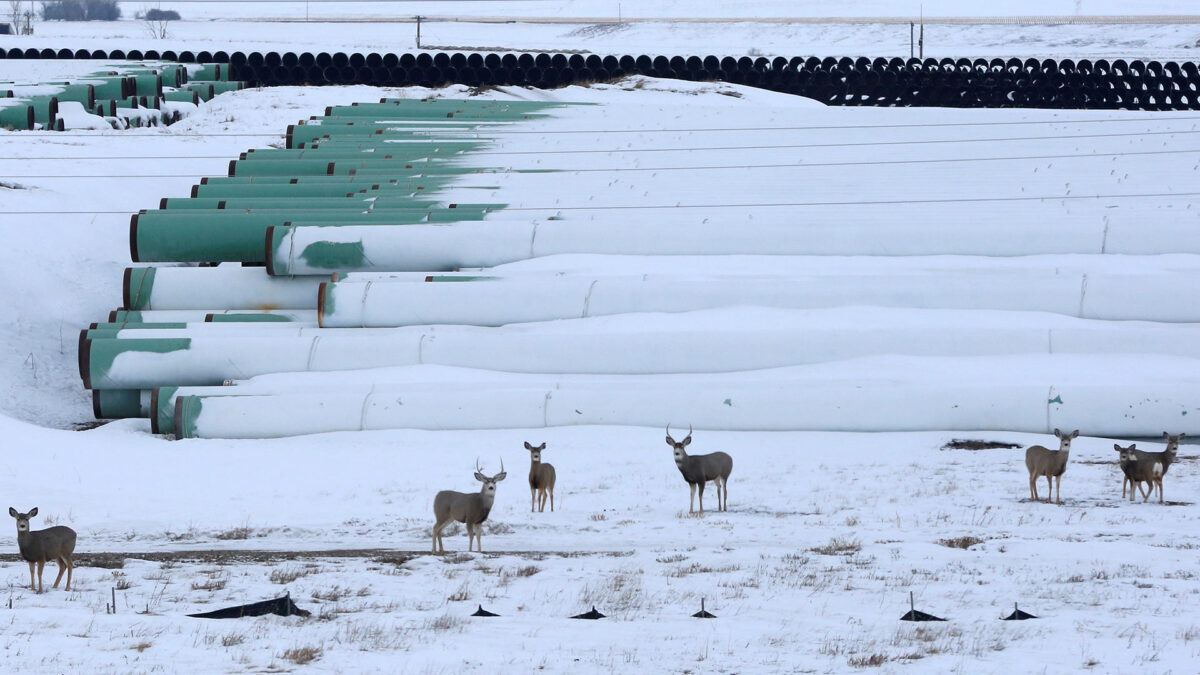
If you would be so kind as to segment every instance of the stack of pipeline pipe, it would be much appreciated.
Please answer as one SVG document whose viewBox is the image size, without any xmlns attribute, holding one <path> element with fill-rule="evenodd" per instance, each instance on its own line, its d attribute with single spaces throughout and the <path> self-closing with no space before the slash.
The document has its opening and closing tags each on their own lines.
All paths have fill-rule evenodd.
<svg viewBox="0 0 1200 675">
<path fill-rule="evenodd" d="M 224 64 L 190 65 L 175 63 L 118 61 L 99 64 L 96 71 L 76 79 L 44 82 L 0 81 L 0 128 L 19 130 L 45 129 L 63 131 L 99 118 L 111 127 L 123 128 L 174 123 L 202 102 L 220 93 L 239 90 L 245 86 L 243 82 L 229 80 L 229 66 Z"/>
<path fill-rule="evenodd" d="M 0 48 L 0 58 L 113 58 L 178 60 L 183 63 L 218 63 L 233 70 L 235 78 L 256 86 L 343 84 L 437 87 L 455 83 L 469 86 L 508 85 L 553 88 L 638 75 L 695 81 L 721 81 L 810 97 L 831 105 L 972 107 L 979 108 L 1016 107 L 1082 109 L 1200 110 L 1200 75 L 1196 63 L 1133 59 L 933 58 L 801 56 L 633 55 L 538 53 L 422 52 L 417 53 L 269 52 L 94 50 Z"/>
<path fill-rule="evenodd" d="M 449 204 L 436 195 L 460 176 L 507 169 L 478 161 L 495 125 L 533 125 L 559 112 L 549 104 L 388 100 L 336 108 L 288 129 L 285 150 L 247 153 L 230 164 L 229 176 L 197 184 L 192 197 L 131 218 L 131 251 L 134 261 L 210 264 L 130 267 L 123 280 L 123 308 L 80 335 L 79 362 L 84 385 L 93 390 L 97 417 L 149 417 L 153 431 L 184 437 L 268 437 L 341 430 L 404 428 L 520 428 L 575 424 L 660 424 L 665 420 L 692 420 L 709 429 L 945 430 L 1084 428 L 1097 435 L 1154 435 L 1177 426 L 1200 402 L 1200 308 L 1181 300 L 1200 290 L 1200 237 L 1194 215 L 1145 228 L 1145 212 L 1075 216 L 1047 228 L 1039 219 L 982 214 L 948 237 L 936 206 L 924 205 L 918 218 L 895 205 L 797 222 L 794 214 L 762 212 L 738 227 L 634 215 L 583 221 L 527 212 L 517 217 L 496 203 Z M 576 271 L 563 273 L 544 261 L 569 255 Z"/>
</svg>

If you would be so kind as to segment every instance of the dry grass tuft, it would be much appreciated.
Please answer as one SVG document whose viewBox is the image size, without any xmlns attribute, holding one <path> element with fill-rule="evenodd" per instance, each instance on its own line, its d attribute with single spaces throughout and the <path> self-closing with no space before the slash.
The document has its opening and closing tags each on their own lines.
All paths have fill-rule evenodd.
<svg viewBox="0 0 1200 675">
<path fill-rule="evenodd" d="M 220 532 L 219 532 L 214 535 L 217 540 L 244 540 L 249 538 L 253 531 L 250 527 L 243 526 Z"/>
<path fill-rule="evenodd" d="M 824 555 L 849 555 L 857 553 L 862 550 L 862 544 L 857 540 L 849 539 L 838 537 L 833 537 L 827 544 L 809 549 L 812 552 Z"/>
<path fill-rule="evenodd" d="M 936 542 L 941 545 L 952 548 L 957 548 L 966 550 L 973 546 L 984 542 L 984 540 L 973 536 L 961 536 L 955 538 L 941 539 Z"/>
<path fill-rule="evenodd" d="M 293 582 L 300 578 L 315 573 L 318 567 L 312 566 L 306 566 L 302 567 L 293 565 L 273 569 L 269 577 L 270 581 L 277 584 L 285 585 Z"/>
<path fill-rule="evenodd" d="M 288 649 L 280 657 L 297 665 L 305 665 L 315 660 L 321 656 L 323 651 L 320 647 L 307 646 L 305 647 L 299 647 Z"/>
</svg>

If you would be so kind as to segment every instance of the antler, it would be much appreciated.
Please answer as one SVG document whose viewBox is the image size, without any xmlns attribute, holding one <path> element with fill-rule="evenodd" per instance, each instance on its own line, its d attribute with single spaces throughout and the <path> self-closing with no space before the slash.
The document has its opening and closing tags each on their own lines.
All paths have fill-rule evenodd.
<svg viewBox="0 0 1200 675">
<path fill-rule="evenodd" d="M 670 437 L 669 426 L 669 422 L 666 427 L 666 434 L 669 439 Z"/>
<path fill-rule="evenodd" d="M 690 438 L 692 434 L 692 426 L 689 422 L 689 430 L 688 434 L 686 438 Z"/>
<path fill-rule="evenodd" d="M 500 457 L 500 469 L 501 469 L 500 473 L 504 473 L 505 471 L 504 469 L 502 457 Z"/>
</svg>

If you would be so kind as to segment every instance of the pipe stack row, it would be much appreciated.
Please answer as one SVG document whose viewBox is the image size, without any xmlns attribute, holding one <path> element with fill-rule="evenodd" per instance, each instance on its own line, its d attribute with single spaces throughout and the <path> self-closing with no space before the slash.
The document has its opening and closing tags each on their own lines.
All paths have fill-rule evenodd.
<svg viewBox="0 0 1200 675">
<path fill-rule="evenodd" d="M 75 79 L 45 82 L 0 81 L 0 128 L 19 130 L 43 129 L 60 131 L 80 127 L 103 128 L 128 128 L 173 123 L 186 114 L 188 110 L 220 93 L 245 88 L 243 82 L 229 80 L 230 67 L 226 64 L 193 65 L 154 62 L 106 62 L 103 69 Z"/>
<path fill-rule="evenodd" d="M 548 53 L 421 52 L 417 53 L 233 52 L 60 50 L 15 48 L 0 52 L 0 58 L 158 58 L 190 62 L 227 64 L 236 78 L 254 86 L 352 84 L 383 86 L 512 85 L 548 88 L 613 79 L 635 74 L 695 81 L 723 81 L 809 97 L 833 105 L 1179 110 L 1200 109 L 1200 76 L 1195 62 L 1091 59 L 971 58 L 767 57 L 700 55 L 615 55 Z"/>
<path fill-rule="evenodd" d="M 473 160 L 470 152 L 488 145 L 487 129 L 543 117 L 557 105 L 539 103 L 385 99 L 380 102 L 328 108 L 325 114 L 289 127 L 289 147 L 249 150 L 229 163 L 228 175 L 202 179 L 185 199 L 163 198 L 158 209 L 133 214 L 130 225 L 131 259 L 135 262 L 165 262 L 170 266 L 129 267 L 123 276 L 123 306 L 79 336 L 79 367 L 85 387 L 92 389 L 96 417 L 151 417 L 155 432 L 173 433 L 174 394 L 178 386 L 213 386 L 238 375 L 318 368 L 309 344 L 299 362 L 290 347 L 316 339 L 334 346 L 328 366 L 393 364 L 380 349 L 344 345 L 361 341 L 362 335 L 329 335 L 316 328 L 319 285 L 330 276 L 271 276 L 266 273 L 265 244 L 273 227 L 296 226 L 393 228 L 419 224 L 447 224 L 503 217 L 503 203 L 445 203 L 433 195 L 460 176 L 501 170 Z M 148 355 L 164 356 L 148 370 L 135 361 Z M 248 370 L 228 366 L 246 359 L 256 364 Z M 216 361 L 206 360 L 199 353 L 211 348 Z M 325 259 L 338 270 L 338 252 Z"/>
<path fill-rule="evenodd" d="M 1200 292 L 1200 216 L 1175 199 L 1070 202 L 1051 198 L 963 206 L 944 199 L 783 208 L 748 204 L 731 211 L 598 208 L 581 214 L 551 204 L 628 204 L 652 189 L 710 193 L 718 204 L 743 187 L 758 201 L 802 184 L 783 168 L 746 177 L 747 167 L 680 182 L 651 171 L 601 175 L 571 167 L 628 166 L 617 149 L 572 158 L 571 152 L 621 145 L 621 140 L 590 141 L 570 134 L 603 136 L 605 116 L 589 106 L 517 102 L 388 99 L 331 109 L 287 129 L 286 148 L 248 151 L 230 164 L 228 175 L 202 180 L 188 197 L 132 217 L 130 239 L 133 260 L 168 264 L 132 267 L 124 275 L 122 308 L 80 335 L 78 365 L 99 417 L 146 417 L 155 432 L 189 437 L 263 437 L 357 429 L 519 428 L 584 424 L 656 425 L 683 419 L 704 427 L 747 430 L 1090 429 L 1103 436 L 1154 435 L 1200 410 L 1200 308 L 1182 300 Z M 1195 163 L 1179 153 L 1148 158 L 1089 155 L 1076 160 L 1071 178 L 1076 190 L 1132 189 Z M 913 130 L 877 131 L 872 182 L 920 186 L 924 198 L 961 168 L 888 169 L 888 162 L 913 150 L 888 144 Z M 1041 189 L 1058 181 L 1047 161 L 1016 157 L 999 179 L 1030 168 L 1021 185 Z M 690 137 L 671 140 L 689 153 L 702 144 Z"/>
</svg>

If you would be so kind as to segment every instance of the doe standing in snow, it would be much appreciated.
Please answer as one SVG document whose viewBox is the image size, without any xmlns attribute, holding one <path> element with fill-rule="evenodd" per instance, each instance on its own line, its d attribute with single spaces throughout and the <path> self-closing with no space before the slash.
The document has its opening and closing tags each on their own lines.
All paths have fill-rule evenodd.
<svg viewBox="0 0 1200 675">
<path fill-rule="evenodd" d="M 556 480 L 555 468 L 550 464 L 541 461 L 541 452 L 545 450 L 546 442 L 536 447 L 525 441 L 524 446 L 531 454 L 531 464 L 529 476 L 529 483 L 531 491 L 531 512 L 535 511 L 535 502 L 537 502 L 537 511 L 544 512 L 548 493 L 552 513 L 554 509 L 554 503 L 553 493 Z"/>
<path fill-rule="evenodd" d="M 437 492 L 433 506 L 436 520 L 433 531 L 433 553 L 445 553 L 442 539 L 442 529 L 452 521 L 464 522 L 468 533 L 468 551 L 472 550 L 473 541 L 478 540 L 478 551 L 482 554 L 482 524 L 487 518 L 494 503 L 497 483 L 506 477 L 501 458 L 501 472 L 489 478 L 481 473 L 477 462 L 474 477 L 483 484 L 478 493 L 464 493 L 447 490 Z"/>
<path fill-rule="evenodd" d="M 1061 477 L 1065 470 L 1069 455 L 1071 441 L 1079 435 L 1079 429 L 1075 430 L 1069 434 L 1063 434 L 1057 427 L 1053 433 L 1060 441 L 1060 448 L 1056 452 L 1040 445 L 1034 445 L 1029 447 L 1026 452 L 1025 462 L 1029 473 L 1029 484 L 1032 501 L 1039 501 L 1036 490 L 1036 480 L 1044 475 L 1048 481 L 1048 488 L 1047 503 L 1049 503 L 1053 492 L 1056 478 L 1058 487 L 1056 503 L 1061 504 Z"/>
<path fill-rule="evenodd" d="M 29 521 L 39 513 L 35 506 L 29 513 L 20 513 L 10 506 L 9 514 L 16 519 L 18 547 L 22 558 L 28 562 L 31 576 L 31 588 L 39 593 L 43 592 L 42 576 L 46 562 L 52 560 L 57 562 L 60 570 L 52 588 L 57 588 L 65 572 L 67 576 L 65 590 L 70 590 L 73 570 L 73 562 L 72 557 L 76 541 L 76 532 L 67 526 L 56 526 L 37 531 L 31 531 Z M 35 563 L 37 568 L 37 584 L 33 583 Z"/>
<path fill-rule="evenodd" d="M 1162 480 L 1171 464 L 1176 460 L 1179 441 L 1185 434 L 1173 436 L 1164 431 L 1163 437 L 1166 441 L 1166 446 L 1163 452 L 1149 452 L 1138 450 L 1133 443 L 1126 449 L 1114 443 L 1114 449 L 1120 453 L 1120 466 L 1124 474 L 1122 498 L 1125 496 L 1125 481 L 1130 483 L 1130 500 L 1134 501 L 1136 492 L 1141 491 L 1145 502 L 1154 492 L 1157 486 L 1161 503 L 1163 503 L 1163 493 Z M 1140 486 L 1143 482 L 1148 483 L 1150 487 L 1149 494 Z"/>
<path fill-rule="evenodd" d="M 691 443 L 692 429 L 689 424 L 689 434 L 681 441 L 676 441 L 670 436 L 668 424 L 666 430 L 666 441 L 673 449 L 675 462 L 690 489 L 689 513 L 693 513 L 696 494 L 698 487 L 700 498 L 700 512 L 703 513 L 703 494 L 706 482 L 713 481 L 717 489 L 718 511 L 727 510 L 727 481 L 732 469 L 732 457 L 724 452 L 718 452 L 702 455 L 689 456 L 684 448 Z"/>
</svg>

